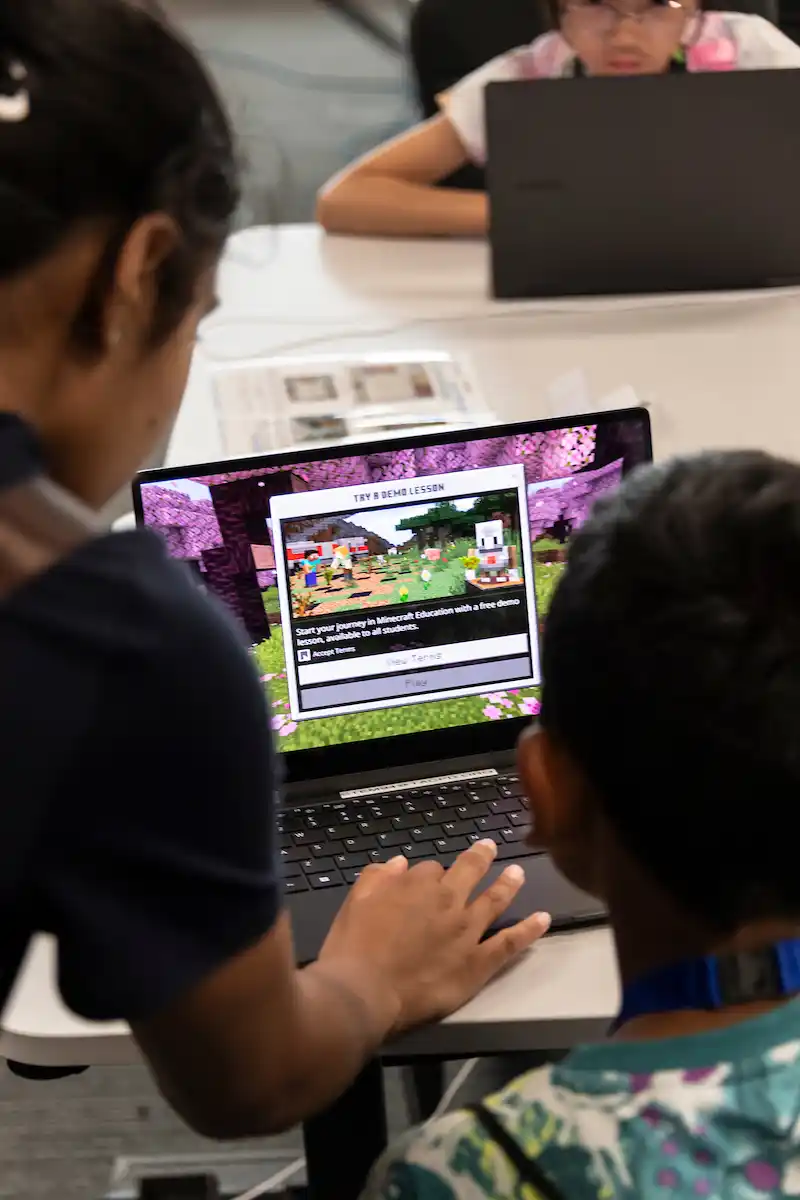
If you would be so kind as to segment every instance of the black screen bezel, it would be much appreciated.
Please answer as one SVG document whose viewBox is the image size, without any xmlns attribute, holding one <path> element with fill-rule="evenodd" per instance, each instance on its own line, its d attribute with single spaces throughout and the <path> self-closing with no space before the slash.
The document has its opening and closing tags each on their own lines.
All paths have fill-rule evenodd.
<svg viewBox="0 0 800 1200">
<path fill-rule="evenodd" d="M 511 751 L 530 718 L 520 717 L 494 723 L 474 724 L 304 750 L 287 751 L 280 754 L 287 783 L 310 781 L 332 776 L 389 769 L 412 763 L 439 762 L 463 756 L 467 752 L 477 755 Z M 518 434 L 544 433 L 554 429 L 585 425 L 602 425 L 617 421 L 638 419 L 643 427 L 643 440 L 648 460 L 652 460 L 652 442 L 650 418 L 646 408 L 638 407 L 557 418 L 509 423 L 418 435 L 411 438 L 401 436 L 350 444 L 224 459 L 203 463 L 151 469 L 139 473 L 132 484 L 134 513 L 138 527 L 145 526 L 141 494 L 141 485 L 197 476 L 220 474 L 366 454 L 511 436 Z"/>
</svg>

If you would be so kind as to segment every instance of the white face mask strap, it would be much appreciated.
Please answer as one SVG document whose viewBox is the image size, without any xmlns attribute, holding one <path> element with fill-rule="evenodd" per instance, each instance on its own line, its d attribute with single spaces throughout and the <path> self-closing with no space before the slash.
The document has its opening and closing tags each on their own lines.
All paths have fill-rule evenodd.
<svg viewBox="0 0 800 1200">
<path fill-rule="evenodd" d="M 28 76 L 28 70 L 22 62 L 15 60 L 9 64 L 7 75 L 11 85 L 0 93 L 0 123 L 19 123 L 27 119 L 31 110 L 29 89 L 25 86 Z"/>
</svg>

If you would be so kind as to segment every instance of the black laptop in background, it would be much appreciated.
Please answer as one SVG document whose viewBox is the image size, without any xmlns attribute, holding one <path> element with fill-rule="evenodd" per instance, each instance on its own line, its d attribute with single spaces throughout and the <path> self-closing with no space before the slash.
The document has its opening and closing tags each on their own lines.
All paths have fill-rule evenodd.
<svg viewBox="0 0 800 1200">
<path fill-rule="evenodd" d="M 800 69 L 773 70 L 615 78 L 577 78 L 491 84 L 486 91 L 493 292 L 498 299 L 748 289 L 800 284 Z"/>
<path fill-rule="evenodd" d="M 400 854 L 414 861 L 433 857 L 447 866 L 476 839 L 492 838 L 499 848 L 492 878 L 511 861 L 524 861 L 527 880 L 507 919 L 547 908 L 557 929 L 604 918 L 599 904 L 560 878 L 548 858 L 525 845 L 530 813 L 513 766 L 516 738 L 539 709 L 539 637 L 553 591 L 564 568 L 569 541 L 598 496 L 617 486 L 627 472 L 652 458 L 647 411 L 632 409 L 596 415 L 281 454 L 145 472 L 136 481 L 134 497 L 138 522 L 160 532 L 173 556 L 188 563 L 201 586 L 223 598 L 247 628 L 285 769 L 284 805 L 278 817 L 284 884 L 300 961 L 315 958 L 335 913 L 364 865 Z"/>
</svg>

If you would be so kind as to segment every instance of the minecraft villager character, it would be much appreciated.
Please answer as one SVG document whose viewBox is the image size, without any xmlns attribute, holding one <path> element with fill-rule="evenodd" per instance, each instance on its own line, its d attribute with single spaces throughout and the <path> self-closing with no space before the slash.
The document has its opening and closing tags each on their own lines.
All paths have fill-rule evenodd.
<svg viewBox="0 0 800 1200">
<path fill-rule="evenodd" d="M 346 581 L 353 582 L 353 563 L 349 547 L 346 543 L 333 546 L 333 565 L 335 569 L 341 569 Z"/>
<path fill-rule="evenodd" d="M 494 520 L 476 524 L 475 529 L 479 562 L 477 577 L 479 582 L 495 584 L 501 576 L 507 577 L 510 563 L 509 548 L 504 545 L 504 529 L 502 520 Z"/>
<path fill-rule="evenodd" d="M 309 589 L 317 586 L 318 569 L 320 564 L 320 555 L 315 551 L 311 551 L 303 561 L 302 565 L 304 573 L 305 585 Z"/>
</svg>

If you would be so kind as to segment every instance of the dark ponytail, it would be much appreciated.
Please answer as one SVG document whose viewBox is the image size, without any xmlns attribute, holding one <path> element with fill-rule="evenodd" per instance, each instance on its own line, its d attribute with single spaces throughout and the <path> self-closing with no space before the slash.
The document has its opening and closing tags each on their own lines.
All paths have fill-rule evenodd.
<svg viewBox="0 0 800 1200">
<path fill-rule="evenodd" d="M 192 50 L 168 27 L 156 4 L 134 0 L 0 0 L 0 282 L 26 270 L 53 252 L 63 239 L 82 224 L 102 220 L 110 230 L 107 250 L 74 331 L 83 343 L 98 346 L 101 308 L 125 234 L 139 217 L 154 210 L 171 214 L 182 233 L 182 241 L 164 265 L 152 338 L 160 341 L 174 329 L 193 301 L 198 274 L 214 260 L 224 243 L 239 198 L 233 136 L 225 112 L 208 77 Z"/>
</svg>

